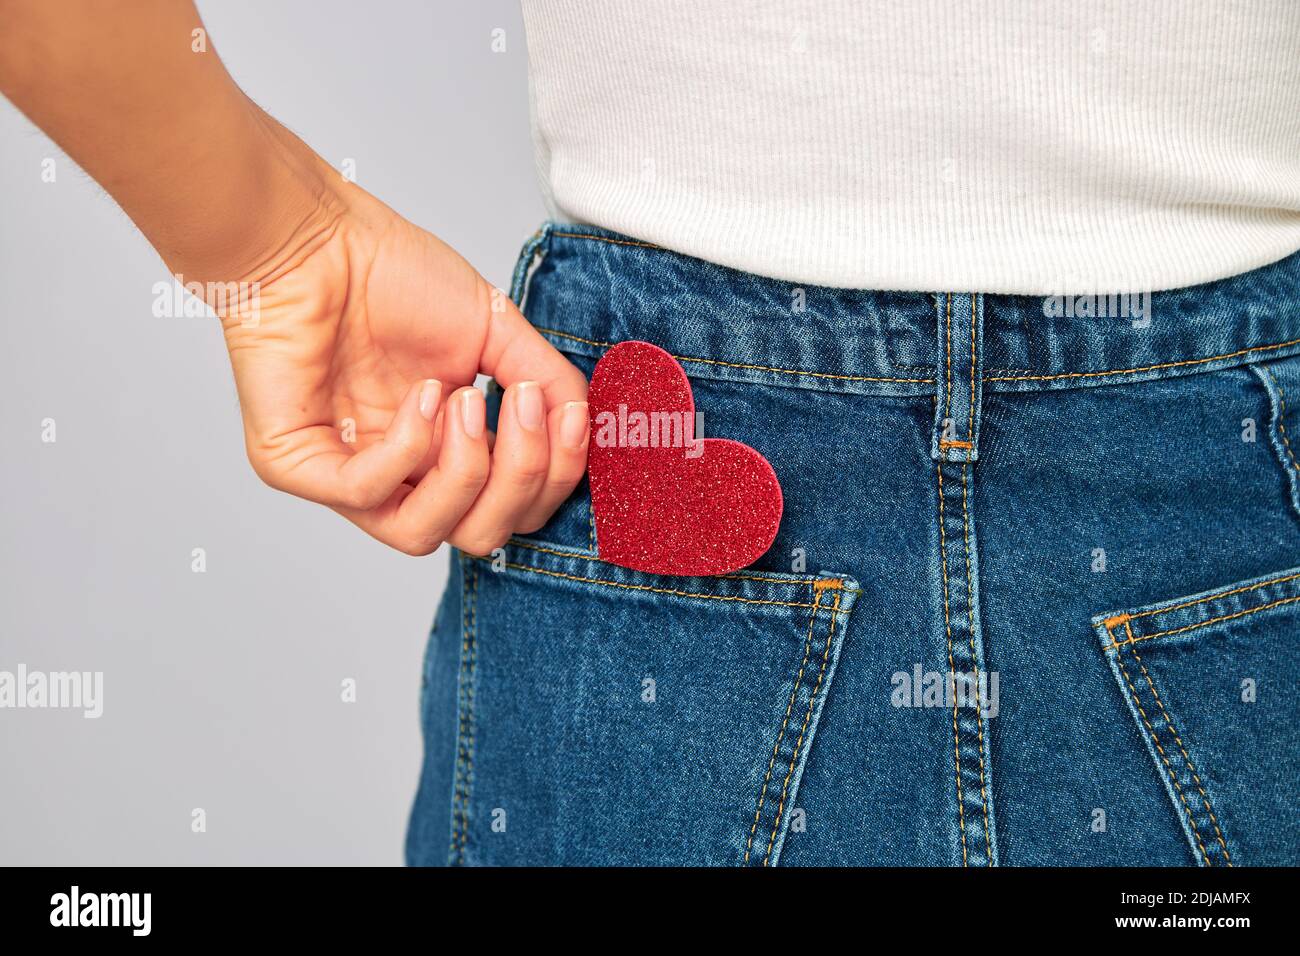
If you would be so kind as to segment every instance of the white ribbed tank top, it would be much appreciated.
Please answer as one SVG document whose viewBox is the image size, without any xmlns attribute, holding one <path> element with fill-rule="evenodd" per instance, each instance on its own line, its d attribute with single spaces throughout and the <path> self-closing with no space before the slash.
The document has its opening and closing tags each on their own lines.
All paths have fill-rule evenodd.
<svg viewBox="0 0 1300 956">
<path fill-rule="evenodd" d="M 536 158 L 549 211 L 560 221 L 595 224 L 724 265 L 802 283 L 882 289 L 1049 294 L 1154 290 L 1198 283 L 1259 267 L 1300 249 L 1300 0 L 952 0 L 524 0 Z"/>
</svg>

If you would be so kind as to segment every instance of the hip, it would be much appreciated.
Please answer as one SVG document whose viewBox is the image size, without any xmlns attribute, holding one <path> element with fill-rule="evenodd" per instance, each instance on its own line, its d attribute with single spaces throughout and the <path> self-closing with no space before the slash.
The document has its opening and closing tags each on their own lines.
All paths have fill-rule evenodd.
<svg viewBox="0 0 1300 956">
<path fill-rule="evenodd" d="M 1300 672 L 1300 474 L 1292 443 L 1300 423 L 1300 255 L 1222 282 L 1141 296 L 1034 297 L 807 288 L 728 270 L 599 230 L 546 227 L 524 251 L 514 290 L 531 322 L 588 375 L 604 351 L 621 340 L 648 340 L 674 355 L 686 371 L 708 435 L 742 440 L 768 458 L 782 485 L 785 509 L 774 544 L 753 566 L 726 576 L 688 578 L 631 571 L 600 560 L 589 493 L 582 485 L 546 527 L 484 560 L 458 555 L 430 640 L 424 700 L 426 764 L 408 841 L 413 863 L 922 864 L 1294 863 L 1300 842 L 1292 785 L 1300 766 L 1293 730 L 1300 714 L 1292 689 Z"/>
</svg>

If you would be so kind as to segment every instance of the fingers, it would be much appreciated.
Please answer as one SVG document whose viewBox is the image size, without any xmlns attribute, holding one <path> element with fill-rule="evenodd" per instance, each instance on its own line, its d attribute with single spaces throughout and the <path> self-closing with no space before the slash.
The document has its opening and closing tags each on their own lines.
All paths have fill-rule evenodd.
<svg viewBox="0 0 1300 956">
<path fill-rule="evenodd" d="M 508 387 L 503 396 L 490 473 L 482 492 L 448 539 L 455 546 L 471 554 L 485 555 L 503 544 L 511 535 L 545 483 L 548 471 L 548 439 L 544 397 L 539 383 L 527 381 Z"/>
<path fill-rule="evenodd" d="M 442 387 L 437 380 L 429 379 L 411 386 L 382 439 L 355 453 L 343 443 L 334 429 L 326 426 L 299 430 L 285 443 L 286 447 L 263 452 L 274 459 L 270 465 L 253 459 L 260 475 L 272 486 L 288 493 L 334 507 L 361 510 L 372 509 L 386 502 L 423 459 L 433 439 L 433 422 L 438 410 Z"/>
<path fill-rule="evenodd" d="M 482 394 L 470 386 L 458 391 L 439 409 L 442 386 L 434 379 L 412 386 L 382 439 L 356 453 L 342 442 L 333 428 L 323 425 L 298 430 L 291 441 L 271 442 L 260 450 L 259 474 L 275 488 L 328 505 L 385 543 L 410 554 L 428 554 L 445 540 L 471 554 L 485 555 L 504 544 L 512 534 L 540 529 L 578 483 L 585 469 L 587 449 L 587 382 L 582 373 L 532 327 L 511 304 L 491 314 L 480 357 L 480 371 L 494 376 L 505 389 L 497 433 L 486 432 Z"/>
<path fill-rule="evenodd" d="M 429 554 L 446 540 L 482 491 L 489 474 L 489 456 L 485 418 L 485 402 L 481 392 L 472 386 L 457 390 L 448 400 L 441 418 L 443 425 L 442 439 L 436 466 L 425 474 L 413 489 L 403 484 L 385 504 L 373 510 L 335 509 L 368 533 L 394 548 L 413 555 Z"/>
<path fill-rule="evenodd" d="M 571 493 L 581 479 L 586 467 L 589 431 L 588 406 L 586 402 L 573 401 L 554 409 L 549 414 L 548 431 L 550 458 L 546 479 L 536 498 L 520 519 L 515 531 L 529 534 L 541 528 L 559 506 Z"/>
<path fill-rule="evenodd" d="M 586 402 L 567 403 L 544 418 L 540 385 L 525 381 L 505 390 L 494 450 L 488 455 L 492 434 L 486 430 L 484 400 L 478 389 L 462 388 L 450 397 L 440 418 L 444 426 L 437 463 L 413 489 L 401 487 L 391 500 L 373 511 L 338 509 L 343 515 L 386 544 L 412 555 L 430 554 L 445 540 L 469 553 L 483 556 L 503 545 L 513 533 L 533 531 L 542 526 L 578 483 L 585 469 L 589 430 Z"/>
<path fill-rule="evenodd" d="M 581 372 L 545 339 L 511 303 L 502 311 L 490 313 L 490 321 L 480 363 L 483 372 L 494 377 L 502 385 L 508 387 L 526 380 L 537 382 L 545 395 L 547 408 L 553 409 L 571 401 L 585 401 L 588 384 Z"/>
<path fill-rule="evenodd" d="M 442 425 L 402 477 L 419 483 L 408 492 L 399 480 L 388 488 L 389 500 L 371 498 L 368 514 L 361 497 L 344 502 L 346 515 L 376 537 L 410 554 L 429 554 L 444 540 L 474 555 L 488 555 L 515 533 L 539 529 L 580 481 L 586 465 L 588 425 L 586 399 L 587 383 L 581 372 L 532 327 L 511 302 L 503 310 L 490 312 L 478 370 L 494 377 L 505 389 L 496 433 L 487 432 L 483 422 L 483 397 L 475 388 L 460 389 L 446 404 L 437 424 Z M 454 414 L 458 409 L 475 422 L 473 435 L 465 430 L 465 417 Z M 437 467 L 429 467 L 436 454 Z"/>
<path fill-rule="evenodd" d="M 504 310 L 492 312 L 480 362 L 480 369 L 506 388 L 498 430 L 493 440 L 491 476 L 479 500 L 449 540 L 470 554 L 487 554 L 504 543 L 512 533 L 535 531 L 544 524 L 580 481 L 586 465 L 588 425 L 586 401 L 587 381 L 580 371 L 540 334 L 511 303 Z M 544 397 L 546 424 L 536 424 L 535 409 L 527 424 L 521 424 L 517 402 L 535 382 Z"/>
</svg>

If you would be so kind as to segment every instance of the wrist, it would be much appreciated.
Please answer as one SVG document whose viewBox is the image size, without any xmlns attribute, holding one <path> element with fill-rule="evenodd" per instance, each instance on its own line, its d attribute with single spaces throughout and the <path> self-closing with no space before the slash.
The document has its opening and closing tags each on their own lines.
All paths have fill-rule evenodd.
<svg viewBox="0 0 1300 956">
<path fill-rule="evenodd" d="M 336 173 L 315 152 L 240 93 L 239 117 L 230 124 L 239 131 L 233 142 L 212 154 L 213 163 L 193 171 L 192 180 L 197 206 L 205 212 L 200 222 L 192 214 L 171 220 L 188 227 L 182 230 L 167 227 L 160 236 L 148 236 L 170 270 L 186 280 L 268 282 L 299 250 L 333 228 L 344 208 Z"/>
</svg>

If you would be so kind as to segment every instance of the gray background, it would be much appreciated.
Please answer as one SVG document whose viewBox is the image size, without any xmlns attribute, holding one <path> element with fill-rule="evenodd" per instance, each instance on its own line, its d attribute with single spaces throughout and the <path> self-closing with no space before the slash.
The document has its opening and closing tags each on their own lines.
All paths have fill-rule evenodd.
<svg viewBox="0 0 1300 956">
<path fill-rule="evenodd" d="M 14 108 L 0 98 L 0 474 L 0 669 L 104 671 L 104 714 L 94 721 L 75 710 L 0 710 L 0 864 L 400 864 L 405 823 L 419 770 L 418 694 L 424 641 L 446 576 L 446 552 L 416 560 L 388 550 L 328 511 L 261 486 L 246 463 L 233 384 L 215 319 L 153 317 L 154 283 L 168 276 L 162 263 L 114 203 Z M 353 157 L 359 183 L 405 216 L 451 243 L 497 285 L 505 286 L 518 247 L 543 217 L 527 126 L 526 57 L 521 19 L 515 0 L 328 2 L 305 0 L 225 0 L 199 3 L 214 45 L 243 89 L 336 166 Z M 191 810 L 206 810 L 207 833 L 191 833 Z M 340 701 L 343 679 L 357 680 L 357 703 Z M 192 549 L 206 550 L 207 572 L 191 572 Z M 42 160 L 55 157 L 57 180 L 41 182 Z M 40 440 L 45 418 L 56 420 L 57 442 Z M 495 28 L 505 29 L 506 53 L 490 49 Z"/>
</svg>

